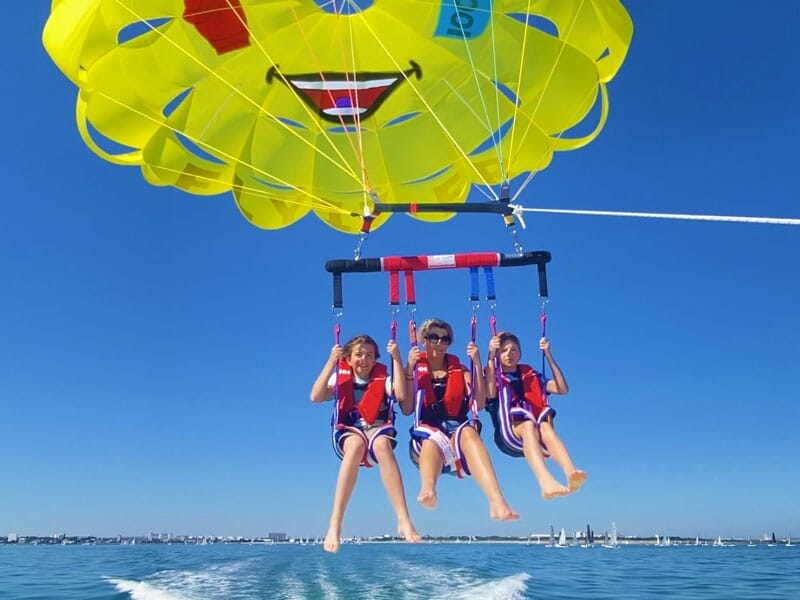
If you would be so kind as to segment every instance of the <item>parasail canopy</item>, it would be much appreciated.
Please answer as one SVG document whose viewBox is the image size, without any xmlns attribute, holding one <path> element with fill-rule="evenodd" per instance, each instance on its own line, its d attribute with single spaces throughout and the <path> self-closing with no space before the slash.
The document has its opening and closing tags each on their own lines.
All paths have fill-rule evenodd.
<svg viewBox="0 0 800 600">
<path fill-rule="evenodd" d="M 147 181 L 205 195 L 232 191 L 242 214 L 254 224 L 267 230 L 290 225 L 311 211 L 339 231 L 358 232 L 362 216 L 379 203 L 430 204 L 464 202 L 474 185 L 496 199 L 495 189 L 522 174 L 536 172 L 548 166 L 554 152 L 579 148 L 598 136 L 608 113 L 607 85 L 623 63 L 632 35 L 632 22 L 619 0 L 54 0 L 42 39 L 51 58 L 79 89 L 76 111 L 78 128 L 86 144 L 107 161 L 140 167 Z M 450 215 L 422 212 L 416 218 L 439 221 Z"/>
</svg>

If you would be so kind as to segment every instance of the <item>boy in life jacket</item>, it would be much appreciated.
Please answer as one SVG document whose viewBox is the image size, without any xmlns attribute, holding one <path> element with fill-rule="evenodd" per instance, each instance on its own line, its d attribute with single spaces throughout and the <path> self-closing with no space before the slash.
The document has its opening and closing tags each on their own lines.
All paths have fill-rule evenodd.
<svg viewBox="0 0 800 600">
<path fill-rule="evenodd" d="M 567 394 L 569 388 L 561 370 L 552 356 L 547 338 L 541 338 L 539 345 L 554 377 L 547 381 L 529 365 L 521 364 L 521 345 L 518 337 L 509 332 L 500 332 L 490 340 L 489 357 L 486 369 L 487 410 L 492 417 L 495 428 L 495 442 L 503 452 L 512 456 L 524 456 L 537 479 L 544 499 L 548 500 L 578 490 L 587 478 L 586 472 L 576 468 L 565 446 L 553 428 L 553 422 L 556 412 L 547 402 L 547 394 Z M 549 454 L 562 469 L 569 485 L 564 486 L 555 479 L 545 466 L 545 459 Z M 495 373 L 495 356 L 498 360 L 501 373 Z"/>
<path fill-rule="evenodd" d="M 424 508 L 433 509 L 437 506 L 437 481 L 442 473 L 466 473 L 474 478 L 488 499 L 490 518 L 497 520 L 514 520 L 520 517 L 508 504 L 501 492 L 489 455 L 480 437 L 480 422 L 468 420 L 472 381 L 470 372 L 460 362 L 456 356 L 447 353 L 447 349 L 453 338 L 453 330 L 449 324 L 439 319 L 429 319 L 423 323 L 420 331 L 424 353 L 416 346 L 409 351 L 406 380 L 417 380 L 417 390 L 415 424 L 411 431 L 411 459 L 419 467 L 421 484 L 417 500 Z M 475 382 L 475 397 L 478 411 L 484 407 L 485 395 L 483 376 Z M 481 365 L 479 351 L 473 341 L 467 346 L 467 353 L 476 365 Z"/>
<path fill-rule="evenodd" d="M 338 404 L 333 425 L 334 448 L 341 460 L 328 532 L 324 541 L 324 550 L 337 553 L 340 545 L 341 531 L 345 509 L 355 486 L 360 465 L 371 466 L 370 458 L 378 463 L 382 481 L 397 516 L 399 536 L 412 543 L 421 540 L 411 520 L 407 507 L 401 474 L 394 452 L 396 432 L 392 424 L 393 416 L 389 412 L 388 396 L 393 393 L 404 414 L 411 414 L 414 405 L 409 400 L 399 348 L 394 340 L 388 341 L 387 350 L 392 359 L 394 372 L 400 374 L 393 382 L 385 365 L 378 363 L 379 353 L 376 342 L 369 335 L 359 335 L 347 341 L 344 347 L 335 344 L 312 388 L 310 395 L 311 401 L 317 403 L 336 398 Z"/>
</svg>

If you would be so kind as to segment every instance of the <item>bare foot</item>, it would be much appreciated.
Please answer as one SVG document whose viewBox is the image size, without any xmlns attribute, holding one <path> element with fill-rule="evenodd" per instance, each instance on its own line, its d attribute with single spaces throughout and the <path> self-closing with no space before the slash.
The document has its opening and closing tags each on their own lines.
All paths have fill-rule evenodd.
<svg viewBox="0 0 800 600">
<path fill-rule="evenodd" d="M 519 514 L 514 511 L 502 497 L 497 500 L 490 502 L 490 518 L 494 520 L 509 521 L 519 519 Z"/>
<path fill-rule="evenodd" d="M 437 495 L 435 489 L 428 489 L 424 490 L 421 490 L 416 502 L 420 503 L 424 507 L 431 510 L 435 508 L 438 500 Z"/>
<path fill-rule="evenodd" d="M 338 552 L 340 545 L 340 537 L 341 533 L 340 528 L 336 527 L 332 525 L 329 529 L 326 535 L 324 542 L 324 547 L 325 551 L 329 552 L 334 553 Z"/>
<path fill-rule="evenodd" d="M 399 537 L 404 538 L 408 542 L 416 543 L 420 541 L 421 537 L 416 530 L 411 522 L 407 521 L 408 522 L 398 522 L 398 533 Z"/>
<path fill-rule="evenodd" d="M 570 493 L 570 489 L 560 484 L 554 479 L 552 482 L 543 484 L 541 485 L 542 491 L 542 497 L 546 500 L 551 500 L 557 496 L 565 496 Z"/>
<path fill-rule="evenodd" d="M 569 490 L 573 492 L 578 490 L 585 482 L 588 476 L 586 472 L 579 469 L 577 469 L 568 475 L 568 482 Z"/>
</svg>

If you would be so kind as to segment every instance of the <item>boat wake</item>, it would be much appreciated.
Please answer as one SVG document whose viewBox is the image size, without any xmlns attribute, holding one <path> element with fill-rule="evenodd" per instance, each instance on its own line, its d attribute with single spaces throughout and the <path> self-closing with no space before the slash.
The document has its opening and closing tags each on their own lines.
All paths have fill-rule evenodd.
<svg viewBox="0 0 800 600">
<path fill-rule="evenodd" d="M 177 594 L 161 589 L 146 582 L 120 579 L 108 579 L 108 582 L 115 586 L 118 591 L 122 593 L 127 593 L 132 600 L 186 600 L 185 596 Z"/>
</svg>

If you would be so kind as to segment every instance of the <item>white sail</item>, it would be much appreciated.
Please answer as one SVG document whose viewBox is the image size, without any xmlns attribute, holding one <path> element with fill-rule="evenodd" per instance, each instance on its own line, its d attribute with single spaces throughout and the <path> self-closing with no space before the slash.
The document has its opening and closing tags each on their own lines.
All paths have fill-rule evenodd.
<svg viewBox="0 0 800 600">
<path fill-rule="evenodd" d="M 559 535 L 558 542 L 558 546 L 566 546 L 566 536 L 564 528 L 562 528 Z"/>
</svg>

